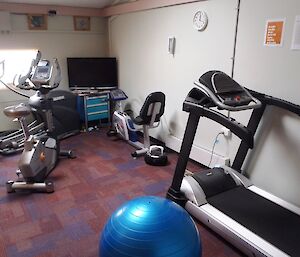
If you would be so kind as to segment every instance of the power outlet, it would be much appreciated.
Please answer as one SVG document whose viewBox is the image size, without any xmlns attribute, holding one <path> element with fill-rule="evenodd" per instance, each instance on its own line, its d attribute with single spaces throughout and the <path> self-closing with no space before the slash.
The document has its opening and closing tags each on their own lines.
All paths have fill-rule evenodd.
<svg viewBox="0 0 300 257">
<path fill-rule="evenodd" d="M 221 133 L 223 133 L 224 137 L 229 138 L 231 137 L 232 133 L 228 128 L 224 127 L 221 128 Z"/>
</svg>

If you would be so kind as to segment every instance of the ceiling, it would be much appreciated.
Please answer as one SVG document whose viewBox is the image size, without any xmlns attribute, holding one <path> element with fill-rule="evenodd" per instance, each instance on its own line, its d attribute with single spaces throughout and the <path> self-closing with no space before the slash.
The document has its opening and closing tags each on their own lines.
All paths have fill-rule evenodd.
<svg viewBox="0 0 300 257">
<path fill-rule="evenodd" d="M 80 7 L 99 8 L 103 8 L 109 6 L 123 3 L 128 2 L 132 2 L 129 0 L 5 0 L 2 2 L 9 3 L 22 3 L 29 4 L 50 5 L 69 6 L 76 7 Z"/>
</svg>

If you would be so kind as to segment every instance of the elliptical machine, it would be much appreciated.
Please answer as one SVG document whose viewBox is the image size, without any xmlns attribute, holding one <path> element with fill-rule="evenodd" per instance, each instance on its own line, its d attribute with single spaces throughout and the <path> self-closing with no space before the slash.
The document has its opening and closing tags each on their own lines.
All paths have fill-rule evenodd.
<svg viewBox="0 0 300 257">
<path fill-rule="evenodd" d="M 32 89 L 37 91 L 35 95 L 29 99 L 29 105 L 21 104 L 13 106 L 7 107 L 3 110 L 6 116 L 18 119 L 20 123 L 25 137 L 24 148 L 18 163 L 19 168 L 16 172 L 19 178 L 18 181 L 8 181 L 6 185 L 8 193 L 23 189 L 28 190 L 42 191 L 50 193 L 54 191 L 54 184 L 50 181 L 46 181 L 46 178 L 55 167 L 58 161 L 58 156 L 64 156 L 70 158 L 75 158 L 73 151 L 60 151 L 59 142 L 53 134 L 54 129 L 52 113 L 52 100 L 48 95 L 49 91 L 58 87 L 61 80 L 61 71 L 57 59 L 54 59 L 54 63 L 56 71 L 56 75 L 52 83 L 51 81 L 53 74 L 53 65 L 47 60 L 41 60 L 41 54 L 39 51 L 35 60 L 33 60 L 29 71 L 25 76 L 18 78 L 19 87 L 26 89 Z M 47 135 L 41 138 L 37 138 L 31 135 L 26 124 L 26 118 L 31 112 L 32 107 L 39 108 L 40 112 L 44 114 L 46 123 Z"/>
<path fill-rule="evenodd" d="M 79 114 L 77 111 L 77 98 L 75 94 L 66 90 L 53 90 L 48 93 L 48 97 L 53 99 L 51 107 L 52 109 L 54 129 L 53 134 L 60 140 L 79 133 L 80 131 L 80 119 Z M 2 77 L 5 73 L 5 61 L 3 60 L 0 64 L 0 84 L 4 85 L 8 89 L 13 92 L 29 99 L 29 105 L 31 108 L 31 114 L 34 119 L 27 125 L 29 132 L 37 138 L 39 138 L 47 135 L 47 125 L 45 121 L 45 116 L 41 108 L 38 107 L 39 99 L 34 96 L 29 96 L 18 89 L 25 90 L 31 89 L 28 86 L 24 87 L 24 81 L 19 82 L 20 77 L 16 75 L 13 81 L 15 83 L 5 83 L 2 79 Z M 23 150 L 25 140 L 23 131 L 21 129 L 14 131 L 5 131 L 0 133 L 0 154 L 4 155 L 8 155 L 20 152 Z M 30 70 L 24 78 L 29 77 L 32 70 Z M 31 107 L 30 104 L 34 104 Z M 37 102 L 34 101 L 36 98 Z"/>
</svg>

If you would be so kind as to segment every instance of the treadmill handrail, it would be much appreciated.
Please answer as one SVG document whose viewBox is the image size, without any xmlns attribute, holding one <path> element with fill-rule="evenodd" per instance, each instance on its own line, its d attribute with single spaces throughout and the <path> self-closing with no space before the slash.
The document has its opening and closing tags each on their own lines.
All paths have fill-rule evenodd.
<svg viewBox="0 0 300 257">
<path fill-rule="evenodd" d="M 300 116 L 300 106 L 282 99 L 278 98 L 268 95 L 252 90 L 248 89 L 249 92 L 262 102 L 262 108 L 254 110 L 249 121 L 247 126 L 252 132 L 254 136 L 260 123 L 262 117 L 267 106 L 274 106 L 290 112 Z M 232 167 L 240 172 L 242 172 L 242 167 L 248 153 L 249 147 L 243 142 L 241 142 L 233 162 Z"/>
<path fill-rule="evenodd" d="M 237 106 L 230 106 L 223 103 L 217 98 L 215 94 L 204 85 L 198 81 L 195 81 L 194 84 L 204 93 L 210 98 L 211 98 L 216 105 L 221 109 L 232 111 L 240 111 L 244 110 L 260 108 L 261 107 L 261 103 L 258 99 L 254 97 L 249 93 L 247 89 L 241 86 L 249 97 L 252 99 L 253 103 L 251 101 L 251 103 L 247 105 Z"/>
<path fill-rule="evenodd" d="M 300 115 L 300 105 L 298 105 L 282 99 L 258 92 L 253 90 L 247 89 L 249 92 L 262 102 L 266 104 L 267 105 L 272 105 L 288 111 L 298 115 L 299 117 Z"/>
<path fill-rule="evenodd" d="M 221 113 L 209 108 L 202 105 L 196 100 L 196 98 L 194 102 L 192 97 L 188 96 L 184 102 L 183 106 L 183 110 L 187 112 L 194 112 L 196 115 L 208 118 L 218 123 L 227 128 L 238 137 L 247 144 L 250 149 L 252 149 L 254 145 L 254 140 L 252 132 L 249 130 L 242 124 L 238 122 L 234 119 L 230 117 L 228 117 L 222 114 Z M 198 88 L 195 88 L 191 90 L 198 90 Z"/>
</svg>

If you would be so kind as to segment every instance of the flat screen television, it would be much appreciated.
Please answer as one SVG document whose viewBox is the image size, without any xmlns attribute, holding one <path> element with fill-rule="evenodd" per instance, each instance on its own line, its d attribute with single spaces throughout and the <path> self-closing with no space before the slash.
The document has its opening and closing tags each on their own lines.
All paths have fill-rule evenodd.
<svg viewBox="0 0 300 257">
<path fill-rule="evenodd" d="M 101 58 L 67 58 L 68 74 L 69 82 L 69 86 L 71 90 L 77 89 L 82 90 L 88 90 L 95 89 L 99 90 L 112 89 L 118 87 L 117 64 L 116 58 L 108 57 Z"/>
</svg>

